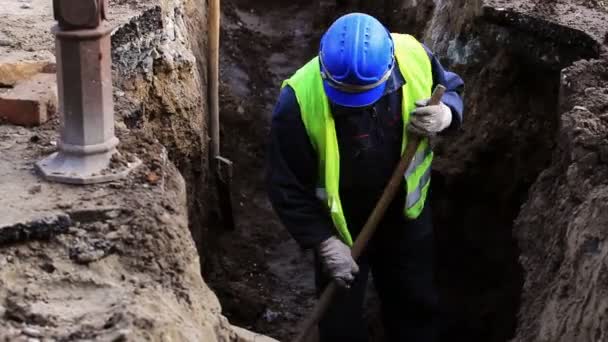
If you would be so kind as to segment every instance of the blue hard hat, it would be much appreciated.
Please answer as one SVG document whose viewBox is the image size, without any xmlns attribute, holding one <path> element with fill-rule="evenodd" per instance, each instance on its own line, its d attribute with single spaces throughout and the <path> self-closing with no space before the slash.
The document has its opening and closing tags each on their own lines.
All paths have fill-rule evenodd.
<svg viewBox="0 0 608 342">
<path fill-rule="evenodd" d="M 325 92 L 331 102 L 346 107 L 361 107 L 371 105 L 382 97 L 387 81 L 390 76 L 395 65 L 394 52 L 394 43 L 388 30 L 376 19 L 369 15 L 361 13 L 352 13 L 343 16 L 336 20 L 322 37 L 320 46 L 319 55 L 321 70 Z"/>
</svg>

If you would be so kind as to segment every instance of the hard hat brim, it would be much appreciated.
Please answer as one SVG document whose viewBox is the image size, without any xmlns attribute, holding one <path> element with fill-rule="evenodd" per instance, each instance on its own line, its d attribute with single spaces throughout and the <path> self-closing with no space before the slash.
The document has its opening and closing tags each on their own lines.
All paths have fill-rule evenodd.
<svg viewBox="0 0 608 342">
<path fill-rule="evenodd" d="M 324 89 L 329 101 L 340 106 L 347 107 L 363 107 L 371 105 L 377 101 L 383 96 L 386 86 L 386 82 L 383 83 L 374 88 L 361 92 L 346 92 L 331 86 L 328 81 L 324 80 L 323 83 Z"/>
</svg>

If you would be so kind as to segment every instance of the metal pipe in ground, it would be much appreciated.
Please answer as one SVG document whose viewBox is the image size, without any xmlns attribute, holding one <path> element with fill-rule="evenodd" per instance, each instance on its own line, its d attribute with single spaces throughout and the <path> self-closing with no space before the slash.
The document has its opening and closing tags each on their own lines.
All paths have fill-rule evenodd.
<svg viewBox="0 0 608 342">
<path fill-rule="evenodd" d="M 106 19 L 108 4 L 107 0 L 78 0 L 76 5 L 75 0 L 53 0 L 54 18 L 59 22 L 52 30 L 56 37 L 56 47 L 59 111 L 61 115 L 61 126 L 57 152 L 36 163 L 36 167 L 45 179 L 62 183 L 87 184 L 111 181 L 124 177 L 141 162 L 135 158 L 117 163 L 112 168 L 110 164 L 112 158 L 120 158 L 116 148 L 119 142 L 114 132 L 114 121 L 111 70 L 111 33 L 113 28 Z"/>
</svg>

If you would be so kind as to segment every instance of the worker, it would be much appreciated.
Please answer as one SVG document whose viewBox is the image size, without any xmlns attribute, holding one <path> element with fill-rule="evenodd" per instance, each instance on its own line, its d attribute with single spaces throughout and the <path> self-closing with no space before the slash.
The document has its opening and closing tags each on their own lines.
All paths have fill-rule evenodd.
<svg viewBox="0 0 608 342">
<path fill-rule="evenodd" d="M 301 247 L 314 250 L 316 258 L 316 284 L 319 292 L 333 279 L 345 290 L 340 291 L 319 325 L 320 341 L 366 341 L 368 336 L 363 316 L 363 304 L 370 268 L 381 303 L 382 319 L 390 341 L 428 342 L 437 340 L 438 331 L 438 294 L 434 284 L 433 261 L 433 232 L 428 194 L 433 153 L 426 139 L 420 144 L 412 165 L 404 175 L 404 185 L 388 209 L 375 235 L 357 263 L 351 256 L 350 247 L 375 206 L 399 161 L 411 133 L 427 137 L 457 129 L 462 123 L 463 105 L 461 95 L 464 84 L 459 76 L 444 69 L 437 58 L 422 44 L 410 35 L 392 34 L 374 17 L 360 13 L 351 13 L 336 20 L 323 35 L 317 56 L 284 82 L 272 116 L 268 163 L 268 189 L 271 202 L 280 219 Z M 439 105 L 426 105 L 437 84 L 443 84 L 447 90 Z"/>
</svg>

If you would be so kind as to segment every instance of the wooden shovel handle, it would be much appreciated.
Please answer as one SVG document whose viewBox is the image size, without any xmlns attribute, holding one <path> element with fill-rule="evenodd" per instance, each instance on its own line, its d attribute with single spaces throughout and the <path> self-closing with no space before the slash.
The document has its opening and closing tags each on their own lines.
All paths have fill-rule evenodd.
<svg viewBox="0 0 608 342">
<path fill-rule="evenodd" d="M 360 256 L 375 232 L 388 207 L 401 187 L 403 180 L 403 176 L 411 162 L 422 138 L 409 132 L 409 139 L 406 150 L 391 177 L 382 195 L 354 243 L 351 250 L 351 254 L 355 260 Z M 314 326 L 318 323 L 331 304 L 333 298 L 339 286 L 333 280 L 324 290 L 308 319 L 303 324 L 301 328 L 300 333 L 294 340 L 294 342 L 305 342 Z M 435 105 L 439 104 L 446 89 L 443 85 L 438 85 L 435 89 L 429 102 L 429 105 Z"/>
<path fill-rule="evenodd" d="M 208 100 L 210 120 L 210 124 L 212 147 L 212 156 L 216 157 L 220 155 L 220 139 L 219 106 L 219 58 L 220 36 L 220 0 L 209 0 L 208 5 L 208 94 Z"/>
</svg>

